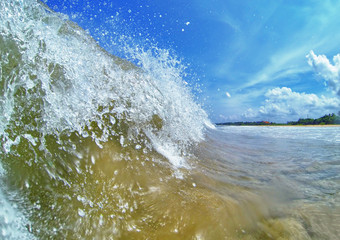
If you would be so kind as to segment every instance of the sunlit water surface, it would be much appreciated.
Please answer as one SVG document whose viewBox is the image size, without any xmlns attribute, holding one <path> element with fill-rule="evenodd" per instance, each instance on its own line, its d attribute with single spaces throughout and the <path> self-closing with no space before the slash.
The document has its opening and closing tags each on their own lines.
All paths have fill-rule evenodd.
<svg viewBox="0 0 340 240">
<path fill-rule="evenodd" d="M 338 239 L 340 235 L 338 227 L 340 223 L 340 127 L 259 127 L 245 126 L 241 127 L 231 126 L 224 126 L 211 133 L 199 153 L 202 163 L 201 170 L 213 178 L 228 185 L 237 186 L 237 189 L 246 189 L 260 197 L 260 204 L 254 208 L 263 207 L 273 217 L 271 225 L 273 231 L 279 231 L 286 227 L 292 231 L 290 237 L 286 233 L 279 237 L 294 239 Z M 270 238 L 277 239 L 279 235 L 271 234 L 268 229 Z M 230 187 L 226 187 L 226 194 L 230 191 Z M 262 224 L 256 224 L 261 228 Z M 275 226 L 274 222 L 280 224 Z"/>
</svg>

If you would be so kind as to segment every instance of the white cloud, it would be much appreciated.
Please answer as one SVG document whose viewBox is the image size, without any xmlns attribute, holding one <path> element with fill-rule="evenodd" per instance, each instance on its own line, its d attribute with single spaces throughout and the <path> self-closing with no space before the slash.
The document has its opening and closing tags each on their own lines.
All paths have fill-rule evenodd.
<svg viewBox="0 0 340 240">
<path fill-rule="evenodd" d="M 336 98 L 328 98 L 324 96 L 319 97 L 314 94 L 301 93 L 292 91 L 291 89 L 286 87 L 276 88 L 267 91 L 265 95 L 266 99 L 264 103 L 260 108 L 256 110 L 252 109 L 248 109 L 243 115 L 244 117 L 249 118 L 265 120 L 278 121 L 283 121 L 292 120 L 300 118 L 311 117 L 319 117 L 325 114 L 337 112 L 340 106 L 340 99 Z"/>
<path fill-rule="evenodd" d="M 313 51 L 309 51 L 311 52 L 306 56 L 308 60 L 309 65 L 312 66 L 317 73 L 326 80 L 329 87 L 336 95 L 340 97 L 340 54 L 335 55 L 333 58 L 334 65 L 333 66 L 325 55 L 318 55 L 317 57 Z"/>
</svg>

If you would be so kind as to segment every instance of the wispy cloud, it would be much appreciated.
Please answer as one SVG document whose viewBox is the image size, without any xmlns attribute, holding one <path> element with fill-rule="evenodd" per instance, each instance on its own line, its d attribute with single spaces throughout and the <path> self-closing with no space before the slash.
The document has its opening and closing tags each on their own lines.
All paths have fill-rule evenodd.
<svg viewBox="0 0 340 240">
<path fill-rule="evenodd" d="M 227 14 L 223 14 L 225 15 L 221 16 L 220 21 L 226 24 L 233 29 L 233 30 L 238 32 L 241 31 L 240 25 L 235 18 L 234 18 Z"/>
<path fill-rule="evenodd" d="M 271 89 L 284 86 L 300 96 L 301 105 L 309 109 L 295 109 L 294 106 L 286 108 L 282 99 L 281 111 L 276 112 L 281 117 L 286 116 L 288 121 L 293 115 L 294 111 L 312 115 L 328 111 L 327 107 L 334 109 L 335 104 L 327 101 L 332 98 L 326 88 L 321 87 L 305 57 L 311 49 L 330 55 L 337 53 L 340 40 L 340 34 L 337 30 L 340 25 L 338 10 L 340 6 L 340 1 L 327 0 L 321 1 L 273 1 L 262 3 L 250 0 L 240 1 L 226 1 L 220 0 L 212 1 L 194 0 L 204 6 L 201 16 L 207 21 L 211 21 L 219 27 L 219 32 L 213 34 L 214 40 L 212 50 L 207 52 L 205 62 L 208 66 L 205 70 L 214 88 L 226 89 L 218 94 L 214 92 L 209 92 L 212 105 L 218 119 L 219 114 L 226 116 L 241 116 L 249 108 L 248 116 L 274 115 L 275 105 L 279 106 L 278 99 L 274 102 L 274 97 L 269 98 L 266 94 Z M 339 80 L 325 78 L 329 86 L 334 91 L 340 92 Z M 315 105 L 307 105 L 306 94 L 312 93 L 316 96 Z M 232 97 L 226 99 L 225 90 L 229 92 Z M 320 107 L 320 111 L 313 108 Z M 301 106 L 295 102 L 296 107 Z M 212 52 L 216 55 L 208 55 Z M 293 98 L 289 100 L 293 104 Z M 269 102 L 263 102 L 266 98 Z"/>
<path fill-rule="evenodd" d="M 239 88 L 253 87 L 259 84 L 272 83 L 278 80 L 286 78 L 310 71 L 304 57 L 311 49 L 317 49 L 328 53 L 333 51 L 338 46 L 334 44 L 340 40 L 340 34 L 333 32 L 340 23 L 337 12 L 333 9 L 340 7 L 340 3 L 334 3 L 330 1 L 323 1 L 321 2 L 314 2 L 310 5 L 290 4 L 283 2 L 272 7 L 269 12 L 264 7 L 258 15 L 266 15 L 261 23 L 257 21 L 255 25 L 250 21 L 249 25 L 242 25 L 243 34 L 237 35 L 228 46 L 235 46 L 231 55 L 229 48 L 228 51 L 227 59 L 219 64 L 218 74 L 235 74 L 242 75 L 237 72 L 249 72 L 242 80 Z M 248 60 L 243 60 L 242 64 L 235 64 L 239 57 Z M 291 19 L 286 17 L 291 15 Z M 244 19 L 240 22 L 245 23 Z M 332 31 L 332 35 L 328 34 Z"/>
<path fill-rule="evenodd" d="M 278 79 L 286 78 L 290 76 L 306 72 L 311 70 L 305 65 L 303 56 L 304 56 L 308 48 L 306 47 L 302 47 L 298 48 L 293 48 L 286 51 L 281 51 L 276 53 L 272 55 L 266 65 L 252 76 L 243 84 L 238 87 L 245 88 L 254 86 L 258 84 L 268 83 L 269 82 L 273 82 Z"/>
</svg>

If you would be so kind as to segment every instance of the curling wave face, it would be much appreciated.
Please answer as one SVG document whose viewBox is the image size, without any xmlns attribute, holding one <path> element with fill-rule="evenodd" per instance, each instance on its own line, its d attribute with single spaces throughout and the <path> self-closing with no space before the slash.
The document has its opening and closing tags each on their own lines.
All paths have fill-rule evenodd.
<svg viewBox="0 0 340 240">
<path fill-rule="evenodd" d="M 67 20 L 65 16 L 53 13 L 35 1 L 7 1 L 2 3 L 1 22 L 1 30 L 2 104 L 2 124 L 1 129 L 5 136 L 5 147 L 17 137 L 23 137 L 22 133 L 9 135 L 4 129 L 13 122 L 26 126 L 21 127 L 40 132 L 42 136 L 35 140 L 40 141 L 47 134 L 74 132 L 85 138 L 89 136 L 99 145 L 114 136 L 123 142 L 127 140 L 131 144 L 151 148 L 157 147 L 162 153 L 171 149 L 182 152 L 193 142 L 202 141 L 204 126 L 208 122 L 206 114 L 193 100 L 181 77 L 182 73 L 180 62 L 170 57 L 168 51 L 155 49 L 158 56 L 153 57 L 151 51 L 137 52 L 130 56 L 139 64 L 140 69 L 128 62 L 113 56 L 102 50 L 88 34 L 75 24 Z M 34 142 L 36 137 L 26 133 L 25 137 Z M 133 52 L 132 48 L 125 51 Z M 173 162 L 179 166 L 181 163 Z"/>
<path fill-rule="evenodd" d="M 183 156 L 187 155 L 187 149 L 193 144 L 203 139 L 205 125 L 209 122 L 205 113 L 193 100 L 189 90 L 182 79 L 183 69 L 180 62 L 170 56 L 168 51 L 153 48 L 153 51 L 135 51 L 126 49 L 138 66 L 109 54 L 99 47 L 88 34 L 74 23 L 67 20 L 66 16 L 52 12 L 42 4 L 35 1 L 1 1 L 0 47 L 1 51 L 1 108 L 1 162 L 6 172 L 3 181 L 13 188 L 19 188 L 25 199 L 24 204 L 30 218 L 39 230 L 33 229 L 34 233 L 46 235 L 42 229 L 53 222 L 55 218 L 62 219 L 55 213 L 63 209 L 60 205 L 75 198 L 81 205 L 96 204 L 101 207 L 105 203 L 87 199 L 83 200 L 81 192 L 74 195 L 85 184 L 90 184 L 88 180 L 79 184 L 79 176 L 82 180 L 94 174 L 90 168 L 95 164 L 97 156 L 89 150 L 101 155 L 107 150 L 109 144 L 112 153 L 106 161 L 117 161 L 124 166 L 130 162 L 158 161 L 161 165 L 170 161 L 169 170 L 188 166 Z M 59 234 L 64 235 L 59 231 L 78 222 L 72 217 L 84 217 L 85 210 L 73 211 L 74 207 L 71 203 L 69 211 L 71 217 L 65 217 L 65 222 L 59 222 L 53 228 L 47 227 L 48 235 Z M 119 197 L 116 207 L 121 210 L 132 211 L 136 204 L 129 206 Z M 119 170 L 111 167 L 110 180 L 107 187 L 113 174 L 117 175 Z M 137 166 L 130 166 L 130 171 L 137 171 Z M 122 178 L 130 178 L 127 173 Z M 42 215 L 43 211 L 52 213 Z M 152 52 L 157 52 L 157 56 L 153 56 Z M 101 183 L 105 185 L 102 178 Z"/>
</svg>

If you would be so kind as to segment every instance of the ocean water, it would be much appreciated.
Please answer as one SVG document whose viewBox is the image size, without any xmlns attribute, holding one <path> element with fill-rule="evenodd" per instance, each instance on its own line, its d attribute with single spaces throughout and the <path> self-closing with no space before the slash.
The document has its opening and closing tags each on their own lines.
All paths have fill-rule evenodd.
<svg viewBox="0 0 340 240">
<path fill-rule="evenodd" d="M 0 239 L 338 239 L 340 220 L 340 147 L 340 127 L 311 128 L 285 127 L 214 127 L 184 81 L 185 69 L 179 60 L 167 50 L 154 47 L 149 50 L 116 42 L 129 61 L 111 55 L 98 46 L 89 34 L 63 15 L 53 12 L 35 0 L 9 0 L 0 2 L 0 139 Z"/>
</svg>

